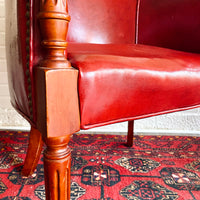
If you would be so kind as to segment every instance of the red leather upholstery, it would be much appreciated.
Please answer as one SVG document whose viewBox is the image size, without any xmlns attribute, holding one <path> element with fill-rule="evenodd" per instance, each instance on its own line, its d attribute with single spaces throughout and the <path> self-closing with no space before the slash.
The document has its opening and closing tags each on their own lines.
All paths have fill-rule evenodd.
<svg viewBox="0 0 200 200">
<path fill-rule="evenodd" d="M 68 40 L 72 42 L 87 43 L 135 43 L 136 14 L 137 0 L 123 0 L 123 4 L 121 0 L 68 0 L 69 13 L 71 17 L 71 21 L 69 25 Z"/>
<path fill-rule="evenodd" d="M 200 105 L 200 55 L 185 53 L 172 50 L 149 46 L 137 45 L 113 45 L 77 44 L 69 44 L 69 57 L 71 62 L 79 71 L 79 94 L 81 118 L 81 128 L 85 129 L 111 123 L 141 118 L 168 112 L 182 110 Z"/>
<path fill-rule="evenodd" d="M 5 0 L 6 6 L 6 40 L 7 60 L 7 64 L 9 85 L 11 101 L 12 104 L 16 109 L 19 112 L 30 121 L 33 120 L 33 114 L 34 110 L 33 109 L 32 92 L 32 88 L 30 84 L 32 75 L 32 49 L 30 48 L 32 43 L 32 38 L 30 38 L 30 20 L 27 18 L 23 18 L 26 14 L 26 3 L 22 0 Z"/>
<path fill-rule="evenodd" d="M 138 31 L 138 44 L 145 44 L 163 47 L 179 50 L 191 52 L 200 53 L 200 45 L 196 45 L 200 43 L 200 16 L 199 12 L 200 8 L 200 0 L 141 0 L 139 8 Z"/>
<path fill-rule="evenodd" d="M 12 105 L 32 123 L 30 143 L 24 170 L 30 173 L 35 169 L 42 147 L 42 137 L 47 146 L 44 156 L 45 185 L 47 199 L 56 199 L 60 197 L 70 199 L 70 161 L 71 155 L 68 145 L 71 134 L 79 130 L 128 120 L 132 120 L 200 106 L 200 54 L 193 54 L 155 47 L 135 44 L 139 43 L 148 44 L 200 53 L 199 40 L 200 26 L 200 0 L 67 0 L 6 0 L 7 8 L 7 40 L 8 70 Z M 65 58 L 64 52 L 66 45 L 67 30 L 69 18 L 67 11 L 67 1 L 69 5 L 69 13 L 72 19 L 69 28 L 68 41 L 70 42 L 67 50 L 69 60 L 76 69 L 66 68 L 71 66 Z M 128 125 L 128 146 L 132 146 L 133 126 L 133 120 Z M 43 36 L 42 44 L 47 48 L 44 50 L 41 45 L 41 32 Z M 39 138 L 38 130 L 43 135 Z M 79 71 L 79 80 L 76 79 Z M 37 145 L 34 141 L 40 141 Z M 81 126 L 79 119 L 79 115 L 81 119 Z M 17 10 L 17 14 L 12 12 Z"/>
<path fill-rule="evenodd" d="M 89 43 L 111 43 L 116 45 L 111 46 L 81 45 L 76 46 L 69 45 L 69 50 L 71 59 L 73 55 L 73 65 L 80 69 L 80 81 L 79 86 L 82 127 L 87 128 L 99 124 L 103 124 L 107 121 L 119 121 L 136 117 L 137 118 L 159 113 L 163 113 L 171 111 L 175 109 L 185 109 L 191 106 L 195 106 L 199 104 L 198 94 L 199 88 L 198 69 L 199 61 L 199 57 L 195 55 L 191 55 L 191 61 L 186 54 L 176 53 L 175 54 L 168 50 L 155 50 L 156 54 L 152 54 L 153 48 L 147 47 L 136 47 L 140 48 L 139 53 L 135 46 L 121 44 L 132 44 L 136 42 L 182 50 L 200 53 L 200 16 L 199 14 L 200 4 L 199 0 L 127 0 L 104 0 L 68 0 L 69 8 L 69 13 L 72 17 L 69 27 L 68 39 L 70 42 Z M 39 29 L 38 27 L 37 14 L 39 10 L 39 0 L 31 0 L 24 3 L 24 0 L 6 0 L 7 8 L 13 9 L 17 6 L 18 12 L 16 13 L 8 9 L 7 16 L 7 51 L 8 69 L 11 100 L 13 106 L 29 120 L 35 123 L 34 78 L 32 72 L 33 67 L 37 66 L 43 54 Z M 144 99 L 141 92 L 132 93 L 133 84 L 143 87 L 140 91 L 149 88 L 149 91 L 145 94 L 149 99 Z M 180 70 L 173 72 L 170 76 L 166 70 L 172 70 L 176 64 L 178 68 L 182 66 L 185 71 L 184 73 Z M 95 105 L 100 117 L 92 119 L 93 108 L 88 108 Z M 139 74 L 135 72 L 136 63 L 140 63 L 144 69 Z M 108 94 L 116 95 L 115 105 L 111 98 L 103 99 Z M 140 100 L 141 104 L 128 104 L 134 100 Z M 158 72 L 157 65 L 158 63 L 162 65 L 162 70 Z M 96 53 L 98 56 L 84 56 L 81 54 L 92 54 Z M 142 74 L 148 77 L 148 82 L 141 77 Z M 107 88 L 109 82 L 109 85 L 115 87 L 111 89 Z M 154 70 L 147 69 L 148 66 L 152 66 Z M 149 108 L 148 113 L 144 112 L 145 108 Z M 117 58 L 109 55 L 121 55 Z M 99 80 L 103 80 L 102 86 L 100 86 Z M 177 87 L 173 94 L 173 85 Z M 94 73 L 89 72 L 93 67 Z M 94 91 L 95 83 L 98 88 Z M 169 52 L 167 57 L 164 52 Z M 88 63 L 89 67 L 83 67 Z M 86 116 L 86 108 L 89 109 Z M 176 92 L 179 88 L 181 93 Z M 117 59 L 121 65 L 116 63 Z M 114 68 L 118 69 L 121 68 L 118 72 Z M 98 75 L 101 70 L 102 75 Z M 136 84 L 136 79 L 140 81 Z M 82 83 L 87 83 L 84 87 Z M 129 110 L 134 107 L 134 111 Z M 187 68 L 188 64 L 192 67 Z M 109 72 L 105 73 L 106 68 Z M 137 55 L 139 58 L 133 58 Z M 106 53 L 105 57 L 101 56 Z M 105 59 L 106 63 L 102 64 Z M 172 61 L 173 65 L 169 65 Z M 107 64 L 111 64 L 110 68 Z M 161 89 L 160 93 L 157 89 Z M 150 102 L 154 102 L 151 106 Z M 131 86 L 126 86 L 130 83 Z"/>
</svg>

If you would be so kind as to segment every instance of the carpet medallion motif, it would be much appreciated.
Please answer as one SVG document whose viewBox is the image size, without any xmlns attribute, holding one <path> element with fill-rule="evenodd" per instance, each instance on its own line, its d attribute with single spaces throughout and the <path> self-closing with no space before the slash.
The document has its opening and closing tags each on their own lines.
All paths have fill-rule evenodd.
<svg viewBox="0 0 200 200">
<path fill-rule="evenodd" d="M 0 180 L 0 194 L 5 192 L 7 189 L 6 185 Z"/>
<path fill-rule="evenodd" d="M 196 137 L 160 136 L 135 136 L 133 148 L 129 148 L 125 146 L 126 136 L 98 135 L 74 134 L 70 142 L 70 146 L 72 150 L 71 183 L 71 200 L 200 200 L 200 138 Z M 8 132 L 2 131 L 0 134 L 0 147 L 1 151 L 0 160 L 0 200 L 45 200 L 43 157 L 42 155 L 36 170 L 32 176 L 27 178 L 20 175 L 28 144 L 28 133 L 24 132 Z"/>
<path fill-rule="evenodd" d="M 159 166 L 160 164 L 160 163 L 153 160 L 148 159 L 132 158 L 127 158 L 124 157 L 120 158 L 121 159 L 115 161 L 115 163 L 131 171 L 132 172 L 136 172 L 147 173 L 152 170 Z"/>
<path fill-rule="evenodd" d="M 38 186 L 35 190 L 35 195 L 40 199 L 45 200 L 45 186 L 43 185 Z"/>
<path fill-rule="evenodd" d="M 101 165 L 92 166 L 88 166 L 83 169 L 82 173 L 81 182 L 86 185 L 97 186 L 112 186 L 120 182 L 120 176 L 119 171 L 109 166 L 100 164 Z"/>
<path fill-rule="evenodd" d="M 187 170 L 185 170 L 181 168 L 163 168 L 160 173 L 165 183 L 171 187 L 175 188 L 179 190 L 186 190 L 190 191 L 191 190 L 195 190 L 200 191 L 200 179 L 198 175 L 197 174 Z"/>
<path fill-rule="evenodd" d="M 185 166 L 187 169 L 196 171 L 200 172 L 200 159 L 198 160 L 196 160 L 192 162 L 185 165 Z"/>
<path fill-rule="evenodd" d="M 134 181 L 134 182 L 120 191 L 120 194 L 126 198 L 126 199 L 137 200 L 142 200 L 146 199 L 151 200 L 174 200 L 178 198 L 178 195 L 175 193 L 162 186 L 151 181 Z"/>
<path fill-rule="evenodd" d="M 3 159 L 1 159 L 0 169 L 7 169 L 11 166 L 15 166 L 15 165 L 23 163 L 23 159 L 17 156 L 18 155 L 13 153 L 8 153 L 10 154 L 5 154 L 7 155 L 3 156 Z"/>
</svg>

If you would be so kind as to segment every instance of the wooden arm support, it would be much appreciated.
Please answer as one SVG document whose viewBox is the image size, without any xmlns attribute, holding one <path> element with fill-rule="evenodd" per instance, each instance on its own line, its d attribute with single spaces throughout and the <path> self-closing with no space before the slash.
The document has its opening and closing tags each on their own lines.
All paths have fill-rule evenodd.
<svg viewBox="0 0 200 200">
<path fill-rule="evenodd" d="M 72 68 L 65 56 L 65 53 L 67 46 L 66 40 L 68 28 L 68 23 L 70 19 L 67 9 L 67 0 L 41 0 L 40 11 L 38 15 L 42 37 L 42 44 L 46 50 L 46 56 L 34 70 L 37 117 L 37 128 L 41 133 L 43 139 L 47 146 L 44 156 L 45 184 L 46 192 L 46 200 L 70 200 L 70 162 L 71 154 L 68 145 L 69 139 L 71 134 L 78 131 L 80 128 L 80 123 L 79 108 L 77 87 L 78 71 Z"/>
<path fill-rule="evenodd" d="M 67 60 L 64 54 L 65 51 L 67 47 L 67 43 L 66 40 L 68 28 L 68 23 L 70 20 L 70 16 L 68 15 L 68 11 L 67 0 L 41 0 L 40 11 L 38 15 L 39 20 L 40 24 L 40 27 L 43 38 L 42 45 L 46 48 L 47 52 L 46 58 L 42 61 L 41 65 L 44 67 L 57 68 L 64 68 L 71 67 L 70 63 Z"/>
</svg>

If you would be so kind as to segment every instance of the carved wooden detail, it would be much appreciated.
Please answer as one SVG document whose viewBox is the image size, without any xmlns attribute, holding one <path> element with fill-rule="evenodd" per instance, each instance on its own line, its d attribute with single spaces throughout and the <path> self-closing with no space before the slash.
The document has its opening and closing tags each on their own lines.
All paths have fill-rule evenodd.
<svg viewBox="0 0 200 200">
<path fill-rule="evenodd" d="M 40 11 L 38 16 L 42 38 L 42 44 L 46 51 L 46 57 L 41 62 L 39 66 L 34 69 L 35 86 L 36 90 L 37 128 L 41 133 L 47 148 L 44 153 L 44 166 L 45 182 L 46 200 L 70 200 L 70 176 L 71 156 L 71 152 L 68 146 L 70 135 L 80 129 L 80 121 L 77 88 L 78 70 L 73 69 L 65 56 L 65 52 L 67 47 L 66 37 L 67 39 L 68 24 L 70 20 L 70 16 L 68 14 L 67 0 L 40 0 Z"/>
<path fill-rule="evenodd" d="M 78 71 L 72 68 L 68 69 L 49 69 L 42 67 L 36 67 L 35 70 L 36 96 L 37 110 L 37 129 L 41 132 L 44 142 L 46 143 L 47 149 L 44 156 L 44 165 L 46 200 L 70 200 L 70 160 L 71 154 L 69 149 L 67 145 L 70 137 L 72 133 L 77 132 L 80 128 L 80 121 L 77 88 Z"/>
<path fill-rule="evenodd" d="M 48 200 L 70 200 L 70 176 L 71 156 L 71 152 L 68 146 L 67 146 L 69 139 L 68 137 L 59 137 L 61 138 L 56 138 L 48 139 L 48 141 L 46 141 L 47 147 L 47 148 L 44 154 L 44 160 L 45 180 L 46 198 Z"/>
<path fill-rule="evenodd" d="M 68 23 L 70 20 L 70 16 L 68 15 L 68 11 L 67 0 L 41 0 L 40 11 L 39 15 L 38 16 L 40 23 L 40 27 L 43 39 L 42 44 L 47 51 L 47 53 L 45 59 L 41 62 L 40 66 L 44 67 L 57 68 L 64 68 L 71 67 L 70 63 L 67 60 L 65 56 L 65 51 L 67 47 L 67 42 L 66 42 L 68 27 Z"/>
<path fill-rule="evenodd" d="M 66 0 L 42 0 L 41 6 L 43 7 L 47 6 L 49 10 L 49 5 L 53 6 L 55 6 L 53 7 L 58 6 L 60 12 L 61 8 L 65 9 L 63 10 L 65 11 L 67 7 L 67 3 Z"/>
</svg>

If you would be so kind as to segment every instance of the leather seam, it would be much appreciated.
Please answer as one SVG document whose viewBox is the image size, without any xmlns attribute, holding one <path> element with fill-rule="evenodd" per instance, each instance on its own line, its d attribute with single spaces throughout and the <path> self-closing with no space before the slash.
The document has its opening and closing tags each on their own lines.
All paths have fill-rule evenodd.
<svg viewBox="0 0 200 200">
<path fill-rule="evenodd" d="M 200 107 L 199 103 L 198 105 L 191 106 L 184 108 L 173 109 L 171 110 L 163 111 L 155 113 L 143 115 L 133 117 L 129 117 L 121 119 L 109 120 L 111 121 L 104 122 L 93 124 L 91 124 L 81 125 L 81 129 L 87 130 L 88 129 L 94 128 L 107 125 L 115 123 L 117 123 L 129 121 L 140 119 L 142 119 L 155 116 L 164 114 L 168 114 L 174 112 L 187 110 L 196 108 Z"/>
</svg>

